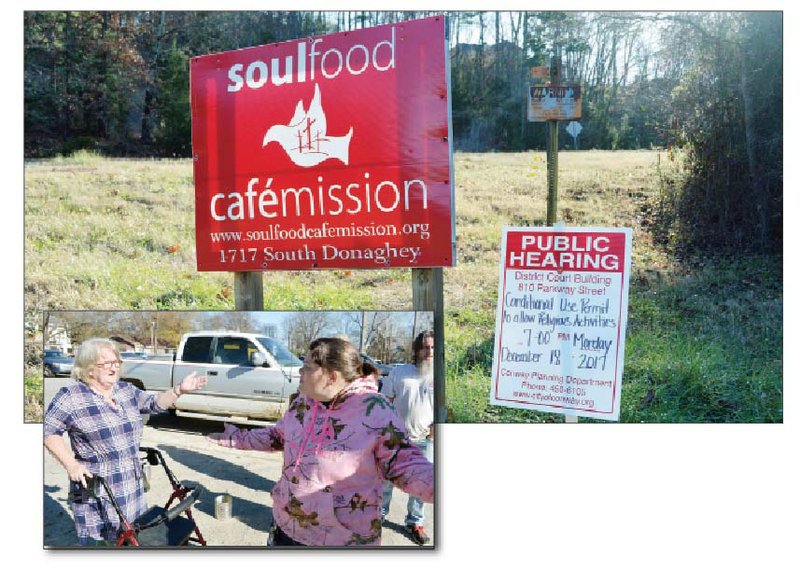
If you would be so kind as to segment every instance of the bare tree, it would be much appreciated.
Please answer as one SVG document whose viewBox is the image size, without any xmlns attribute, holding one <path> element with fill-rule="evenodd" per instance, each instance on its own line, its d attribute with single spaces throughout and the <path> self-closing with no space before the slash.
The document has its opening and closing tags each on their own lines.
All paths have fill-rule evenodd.
<svg viewBox="0 0 800 570">
<path fill-rule="evenodd" d="M 306 312 L 297 312 L 285 318 L 283 324 L 284 328 L 287 332 L 287 337 L 290 350 L 300 354 L 305 353 L 312 340 L 321 336 L 327 331 L 334 327 L 333 313 L 317 311 L 310 311 Z"/>
<path fill-rule="evenodd" d="M 74 346 L 89 338 L 96 337 L 107 337 L 109 333 L 109 318 L 113 313 L 98 311 L 59 311 L 51 314 L 48 323 L 48 328 L 45 332 L 44 337 L 46 341 L 55 329 L 61 328 L 65 330 Z"/>
<path fill-rule="evenodd" d="M 355 342 L 361 352 L 368 352 L 376 334 L 392 317 L 393 313 L 389 312 L 361 311 L 362 312 L 346 313 L 343 324 L 344 332 L 350 336 Z"/>
<path fill-rule="evenodd" d="M 232 330 L 242 332 L 255 332 L 259 330 L 259 325 L 251 313 L 239 311 L 231 311 L 229 312 L 218 312 L 205 315 L 203 319 L 203 328 L 215 329 Z"/>
</svg>

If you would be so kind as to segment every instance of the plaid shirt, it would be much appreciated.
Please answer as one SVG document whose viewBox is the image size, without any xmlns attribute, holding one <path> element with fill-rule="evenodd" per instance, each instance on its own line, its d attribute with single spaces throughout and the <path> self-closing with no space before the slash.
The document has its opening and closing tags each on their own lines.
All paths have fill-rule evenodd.
<svg viewBox="0 0 800 570">
<path fill-rule="evenodd" d="M 101 476 L 106 480 L 126 519 L 131 522 L 145 512 L 147 508 L 142 481 L 142 473 L 139 448 L 143 431 L 142 413 L 161 413 L 165 411 L 156 402 L 156 396 L 142 391 L 127 382 L 117 383 L 112 390 L 112 397 L 117 404 L 118 411 L 82 382 L 76 382 L 59 390 L 48 407 L 44 419 L 44 436 L 61 435 L 67 431 L 76 459 L 92 473 Z M 104 490 L 100 490 L 97 497 L 71 503 L 79 539 L 114 540 L 121 523 Z M 70 490 L 80 488 L 80 483 L 70 482 Z"/>
</svg>

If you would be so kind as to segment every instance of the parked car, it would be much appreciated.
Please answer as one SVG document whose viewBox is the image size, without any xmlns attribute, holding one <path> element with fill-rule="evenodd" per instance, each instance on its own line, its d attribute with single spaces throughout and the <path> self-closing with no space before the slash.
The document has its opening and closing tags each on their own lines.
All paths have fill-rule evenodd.
<svg viewBox="0 0 800 570">
<path fill-rule="evenodd" d="M 175 414 L 182 416 L 215 419 L 237 423 L 262 425 L 280 418 L 288 407 L 290 396 L 298 391 L 301 361 L 279 342 L 262 335 L 235 331 L 201 331 L 184 334 L 173 358 L 123 359 L 120 378 L 150 392 L 161 392 L 176 386 L 192 372 L 207 376 L 208 383 L 203 390 L 180 396 L 175 406 Z"/>
<path fill-rule="evenodd" d="M 44 375 L 48 377 L 59 376 L 69 376 L 74 366 L 74 357 L 66 355 L 58 349 L 44 349 L 43 362 Z"/>
<path fill-rule="evenodd" d="M 392 368 L 371 357 L 367 354 L 361 353 L 360 355 L 363 360 L 371 364 L 380 371 L 381 376 L 387 376 L 391 372 Z"/>
</svg>

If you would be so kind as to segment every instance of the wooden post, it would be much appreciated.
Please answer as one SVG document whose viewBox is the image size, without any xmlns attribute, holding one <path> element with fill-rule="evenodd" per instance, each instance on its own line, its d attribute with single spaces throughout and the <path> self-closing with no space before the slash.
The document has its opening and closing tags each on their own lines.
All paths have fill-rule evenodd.
<svg viewBox="0 0 800 570">
<path fill-rule="evenodd" d="M 546 222 L 548 226 L 552 226 L 556 223 L 557 217 L 558 168 L 558 120 L 547 121 L 547 178 L 548 184 L 547 215 Z M 561 83 L 561 58 L 554 55 L 551 59 L 550 72 L 550 79 L 552 84 L 557 85 Z"/>
<path fill-rule="evenodd" d="M 547 121 L 547 181 L 548 185 L 547 206 L 547 213 L 546 222 L 548 226 L 552 226 L 556 223 L 557 215 L 558 171 L 558 120 Z"/>
<path fill-rule="evenodd" d="M 443 291 L 443 268 L 413 268 L 412 273 L 412 302 L 414 311 L 433 311 L 434 315 L 434 390 L 436 406 L 434 413 L 434 422 L 439 423 L 447 423 L 447 414 L 445 394 L 444 330 Z"/>
<path fill-rule="evenodd" d="M 235 310 L 256 310 L 260 311 L 264 309 L 263 286 L 263 276 L 261 272 L 234 272 L 234 286 Z"/>
</svg>

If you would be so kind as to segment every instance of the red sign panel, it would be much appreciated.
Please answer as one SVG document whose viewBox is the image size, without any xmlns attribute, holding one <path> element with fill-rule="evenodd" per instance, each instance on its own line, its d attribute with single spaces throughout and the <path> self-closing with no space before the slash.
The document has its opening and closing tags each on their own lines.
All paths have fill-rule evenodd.
<svg viewBox="0 0 800 570">
<path fill-rule="evenodd" d="M 197 57 L 191 60 L 192 135 L 195 179 L 197 264 L 200 271 L 236 271 L 341 268 L 428 267 L 454 266 L 455 246 L 447 49 L 443 16 Z"/>
<path fill-rule="evenodd" d="M 627 234 L 620 231 L 595 232 L 562 230 L 554 231 L 549 228 L 543 231 L 535 232 L 508 231 L 507 236 L 507 243 L 505 251 L 505 264 L 508 269 L 535 269 L 539 270 L 581 272 L 587 271 L 598 272 L 623 272 L 624 266 Z"/>
</svg>

